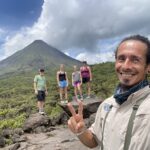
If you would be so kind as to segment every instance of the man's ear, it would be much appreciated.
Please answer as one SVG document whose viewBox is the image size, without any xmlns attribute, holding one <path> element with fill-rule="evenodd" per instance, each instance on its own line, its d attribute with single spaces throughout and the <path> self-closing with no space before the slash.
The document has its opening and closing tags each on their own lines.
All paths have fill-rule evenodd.
<svg viewBox="0 0 150 150">
<path fill-rule="evenodd" d="M 149 64 L 147 69 L 147 73 L 150 74 L 150 64 Z"/>
</svg>

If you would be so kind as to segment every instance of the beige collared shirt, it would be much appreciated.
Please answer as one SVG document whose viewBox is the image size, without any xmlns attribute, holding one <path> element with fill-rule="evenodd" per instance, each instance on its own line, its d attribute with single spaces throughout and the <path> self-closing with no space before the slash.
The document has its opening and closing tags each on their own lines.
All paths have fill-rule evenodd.
<svg viewBox="0 0 150 150">
<path fill-rule="evenodd" d="M 150 90 L 149 86 L 146 86 L 146 87 L 132 94 L 128 97 L 127 101 L 120 105 L 116 103 L 114 98 L 112 97 L 109 98 L 104 101 L 100 106 L 97 112 L 96 118 L 94 123 L 93 124 L 90 128 L 90 129 L 99 141 L 99 146 L 102 138 L 102 131 L 104 120 L 105 117 L 108 111 L 110 111 L 105 124 L 103 140 L 104 150 L 123 150 L 125 138 L 126 133 L 129 119 L 132 112 L 133 105 L 137 102 L 136 101 L 143 97 L 144 95 L 148 95 L 147 96 L 140 106 L 136 114 L 136 116 L 134 122 L 132 133 L 131 144 L 130 142 L 129 150 L 150 150 Z M 110 105 L 113 105 L 112 109 L 108 110 Z"/>
</svg>

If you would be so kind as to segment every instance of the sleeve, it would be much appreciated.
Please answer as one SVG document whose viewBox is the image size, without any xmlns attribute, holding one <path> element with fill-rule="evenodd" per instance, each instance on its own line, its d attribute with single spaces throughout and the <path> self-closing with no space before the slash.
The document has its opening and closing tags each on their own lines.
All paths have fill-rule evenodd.
<svg viewBox="0 0 150 150">
<path fill-rule="evenodd" d="M 100 145 L 100 142 L 102 138 L 102 121 L 103 121 L 101 116 L 102 108 L 102 104 L 101 104 L 98 109 L 96 114 L 95 121 L 91 126 L 89 129 L 93 134 L 98 144 Z"/>
</svg>

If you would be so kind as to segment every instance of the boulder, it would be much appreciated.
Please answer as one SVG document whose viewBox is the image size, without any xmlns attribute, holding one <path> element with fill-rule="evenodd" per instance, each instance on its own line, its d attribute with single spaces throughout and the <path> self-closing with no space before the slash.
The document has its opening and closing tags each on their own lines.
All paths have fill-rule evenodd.
<svg viewBox="0 0 150 150">
<path fill-rule="evenodd" d="M 5 145 L 5 138 L 4 137 L 0 137 L 0 147 L 4 147 Z"/>
<path fill-rule="evenodd" d="M 26 136 L 21 136 L 17 134 L 14 134 L 12 137 L 13 144 L 14 143 L 25 142 L 27 140 Z"/>
<path fill-rule="evenodd" d="M 2 133 L 3 137 L 7 138 L 7 139 L 11 137 L 12 136 L 14 131 L 11 129 L 3 129 Z"/>
<path fill-rule="evenodd" d="M 83 114 L 84 118 L 89 118 L 91 114 L 96 113 L 97 110 L 99 106 L 103 100 L 101 99 L 99 99 L 95 97 L 93 98 L 86 98 L 82 101 L 83 105 Z M 62 103 L 59 104 L 61 108 L 65 111 L 68 116 L 71 116 L 71 114 L 68 108 L 67 104 L 60 104 Z M 72 100 L 74 101 L 71 101 L 71 103 L 75 109 L 76 113 L 78 110 L 78 102 L 76 100 Z"/>
<path fill-rule="evenodd" d="M 18 150 L 16 149 L 20 148 L 20 143 L 16 143 L 10 148 L 8 149 L 11 150 Z"/>
<path fill-rule="evenodd" d="M 14 134 L 23 135 L 24 133 L 23 129 L 21 128 L 17 128 L 15 129 L 14 130 Z"/>
<path fill-rule="evenodd" d="M 36 128 L 40 126 L 48 126 L 50 123 L 50 118 L 49 117 L 45 115 L 41 115 L 38 113 L 34 114 L 31 114 L 27 120 L 25 122 L 23 126 L 24 133 L 25 132 L 30 132 L 34 130 Z"/>
</svg>

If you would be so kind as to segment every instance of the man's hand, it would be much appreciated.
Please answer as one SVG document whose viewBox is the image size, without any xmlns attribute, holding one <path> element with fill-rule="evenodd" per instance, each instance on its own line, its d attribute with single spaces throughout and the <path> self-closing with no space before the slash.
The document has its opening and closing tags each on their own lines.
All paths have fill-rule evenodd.
<svg viewBox="0 0 150 150">
<path fill-rule="evenodd" d="M 68 121 L 68 126 L 71 131 L 76 134 L 77 133 L 79 133 L 83 131 L 84 129 L 85 131 L 85 124 L 83 118 L 83 105 L 81 101 L 78 101 L 79 106 L 78 109 L 78 113 L 76 113 L 74 108 L 73 107 L 71 103 L 68 103 L 68 107 L 72 115 Z"/>
<path fill-rule="evenodd" d="M 81 101 L 78 101 L 79 106 L 78 109 L 78 113 L 76 113 L 74 108 L 73 107 L 71 103 L 68 103 L 68 107 L 72 115 L 68 121 L 68 126 L 71 131 L 76 134 L 82 143 L 87 146 L 91 148 L 93 148 L 97 146 L 98 144 L 95 139 L 91 131 L 87 129 L 86 128 L 83 118 L 83 105 Z"/>
</svg>

